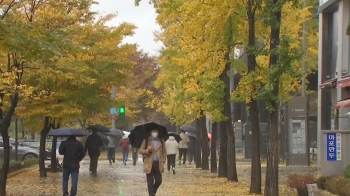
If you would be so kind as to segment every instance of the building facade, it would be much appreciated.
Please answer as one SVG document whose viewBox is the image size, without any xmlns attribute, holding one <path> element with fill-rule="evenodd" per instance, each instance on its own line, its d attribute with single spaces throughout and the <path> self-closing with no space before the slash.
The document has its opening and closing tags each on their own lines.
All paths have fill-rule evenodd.
<svg viewBox="0 0 350 196">
<path fill-rule="evenodd" d="M 327 156 L 327 153 L 322 151 L 326 142 L 322 130 L 350 130 L 350 120 L 349 116 L 350 108 L 350 82 L 349 37 L 346 32 L 350 16 L 350 0 L 320 0 L 319 11 L 319 47 L 318 64 L 318 82 L 319 86 L 317 108 L 318 106 L 317 135 L 317 148 L 319 149 L 317 158 L 319 167 L 320 166 L 324 165 L 325 156 Z"/>
</svg>

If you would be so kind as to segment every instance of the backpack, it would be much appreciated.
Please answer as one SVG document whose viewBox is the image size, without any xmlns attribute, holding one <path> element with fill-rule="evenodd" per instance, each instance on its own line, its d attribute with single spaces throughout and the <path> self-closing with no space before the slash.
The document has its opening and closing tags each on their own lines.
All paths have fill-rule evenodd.
<svg viewBox="0 0 350 196">
<path fill-rule="evenodd" d="M 128 139 L 122 139 L 122 145 L 121 146 L 123 150 L 125 150 L 129 148 L 129 143 Z"/>
</svg>

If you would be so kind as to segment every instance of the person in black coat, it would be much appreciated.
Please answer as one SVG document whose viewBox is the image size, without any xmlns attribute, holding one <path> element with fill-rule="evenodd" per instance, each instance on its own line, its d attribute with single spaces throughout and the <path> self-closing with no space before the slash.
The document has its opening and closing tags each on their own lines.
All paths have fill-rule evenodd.
<svg viewBox="0 0 350 196">
<path fill-rule="evenodd" d="M 100 149 L 104 144 L 101 138 L 97 133 L 97 132 L 93 130 L 92 134 L 88 136 L 86 141 L 85 144 L 85 152 L 88 152 L 90 159 L 90 170 L 94 175 L 97 173 L 98 159 L 100 155 Z"/>
<path fill-rule="evenodd" d="M 195 157 L 196 147 L 196 138 L 191 136 L 189 136 L 190 140 L 190 142 L 188 144 L 188 150 L 187 152 L 189 164 L 192 164 L 192 160 L 193 161 L 195 160 L 194 155 Z"/>
<path fill-rule="evenodd" d="M 77 193 L 78 176 L 79 176 L 80 161 L 84 158 L 85 154 L 84 147 L 83 149 L 83 145 L 81 142 L 77 141 L 75 136 L 70 136 L 67 140 L 61 143 L 59 149 L 59 153 L 60 155 L 64 155 L 63 164 L 63 181 L 62 179 L 63 194 L 64 196 L 68 196 L 69 195 L 68 190 L 68 186 L 69 176 L 71 176 L 72 185 L 71 187 L 70 196 L 75 196 Z"/>
</svg>

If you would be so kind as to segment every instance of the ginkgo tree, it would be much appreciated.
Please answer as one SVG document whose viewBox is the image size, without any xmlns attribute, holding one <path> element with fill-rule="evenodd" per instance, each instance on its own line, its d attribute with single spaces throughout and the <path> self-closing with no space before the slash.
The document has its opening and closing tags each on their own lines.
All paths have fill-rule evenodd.
<svg viewBox="0 0 350 196">
<path fill-rule="evenodd" d="M 11 119 L 19 101 L 32 93 L 34 89 L 24 82 L 24 77 L 29 73 L 27 67 L 38 60 L 43 56 L 52 57 L 50 56 L 60 55 L 58 51 L 58 45 L 62 40 L 44 29 L 38 28 L 33 23 L 22 20 L 21 16 L 30 18 L 30 15 L 25 14 L 25 5 L 17 1 L 2 1 L 4 10 L 1 14 L 0 27 L 0 36 L 3 41 L 0 45 L 1 63 L 0 67 L 1 69 L 0 88 L 1 94 L 0 119 L 0 127 L 4 145 L 4 158 L 0 180 L 0 195 L 6 195 L 6 187 L 7 175 L 9 167 L 9 161 L 10 157 L 9 150 L 8 128 L 10 125 Z"/>
<path fill-rule="evenodd" d="M 60 55 L 50 56 L 46 56 L 32 63 L 30 69 L 34 70 L 25 78 L 27 83 L 34 89 L 32 95 L 27 97 L 21 104 L 19 115 L 27 121 L 37 119 L 48 118 L 66 121 L 73 119 L 95 117 L 90 114 L 96 114 L 103 111 L 108 111 L 110 101 L 110 93 L 109 88 L 122 82 L 125 77 L 124 72 L 132 67 L 133 64 L 130 58 L 137 48 L 133 45 L 121 45 L 121 42 L 124 37 L 133 34 L 134 25 L 122 24 L 117 27 L 109 27 L 105 24 L 116 16 L 110 15 L 99 18 L 89 11 L 93 1 L 73 1 L 69 3 L 63 2 L 52 2 L 52 4 L 44 4 L 36 10 L 34 18 L 31 23 L 37 25 L 37 28 L 49 31 L 51 35 L 55 35 L 63 41 L 59 48 Z M 46 119 L 41 134 L 41 151 L 44 151 L 46 135 L 51 127 Z M 40 175 L 45 178 L 46 174 L 43 162 L 43 158 L 40 158 Z M 45 26 L 40 26 L 50 21 L 55 21 Z"/>
<path fill-rule="evenodd" d="M 212 108 L 208 109 L 213 101 L 222 99 L 224 89 L 221 82 L 215 83 L 218 78 L 226 75 L 231 63 L 243 77 L 237 90 L 233 95 L 233 101 L 250 103 L 254 100 L 263 100 L 270 103 L 270 99 L 262 93 L 270 79 L 269 57 L 272 57 L 269 45 L 270 39 L 271 24 L 266 25 L 261 20 L 270 19 L 265 15 L 272 12 L 263 1 L 257 8 L 257 16 L 259 23 L 253 26 L 258 30 L 251 40 L 257 40 L 265 45 L 265 47 L 256 49 L 255 44 L 248 43 L 247 33 L 248 29 L 247 10 L 248 1 L 232 3 L 232 1 L 204 1 L 165 1 L 152 1 L 159 14 L 157 21 L 162 27 L 162 31 L 158 37 L 164 43 L 166 47 L 161 58 L 161 72 L 157 82 L 162 84 L 164 95 L 162 99 L 155 100 L 165 112 L 168 116 L 172 116 L 175 110 L 177 116 L 182 119 L 193 112 L 195 117 L 203 111 L 215 118 Z M 283 21 L 290 21 L 284 24 L 282 34 L 289 39 L 283 43 L 289 43 L 279 50 L 292 53 L 284 64 L 292 63 L 295 70 L 287 74 L 288 70 L 277 78 L 281 77 L 279 96 L 284 100 L 288 100 L 293 92 L 298 91 L 300 78 L 313 71 L 315 64 L 310 63 L 306 71 L 302 75 L 298 62 L 301 52 L 300 28 L 303 21 L 312 19 L 310 7 L 302 9 L 291 2 L 283 2 Z M 241 64 L 232 59 L 231 54 L 234 48 L 246 49 L 257 63 L 256 70 L 253 66 L 250 72 Z M 309 31 L 312 40 L 307 55 L 307 60 L 314 61 L 317 50 L 313 45 L 315 38 L 315 31 Z M 216 96 L 207 96 L 214 90 L 222 91 L 214 94 Z M 176 108 L 176 100 L 184 104 Z M 172 119 L 180 122 L 185 122 L 179 119 Z M 208 81 L 205 88 L 203 81 Z M 184 108 L 191 108 L 191 110 L 184 110 Z M 258 1 L 249 1 L 254 4 Z M 257 107 L 254 112 L 258 114 Z M 223 110 L 218 109 L 220 114 Z M 218 103 L 223 104 L 224 100 Z M 224 108 L 228 107 L 227 103 Z"/>
</svg>

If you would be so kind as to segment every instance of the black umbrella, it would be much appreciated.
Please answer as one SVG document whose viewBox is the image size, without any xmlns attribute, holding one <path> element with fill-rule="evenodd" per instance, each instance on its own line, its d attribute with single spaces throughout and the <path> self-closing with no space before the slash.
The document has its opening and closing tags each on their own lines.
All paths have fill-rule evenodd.
<svg viewBox="0 0 350 196">
<path fill-rule="evenodd" d="M 48 136 L 67 137 L 72 136 L 85 136 L 84 132 L 82 130 L 71 128 L 58 128 L 60 129 L 55 129 L 51 130 L 48 134 Z"/>
<path fill-rule="evenodd" d="M 116 137 L 120 137 L 124 135 L 122 131 L 118 129 L 110 129 L 110 132 L 103 133 L 106 135 Z"/>
<path fill-rule="evenodd" d="M 97 133 L 97 134 L 102 140 L 104 144 L 104 145 L 108 146 L 109 142 L 108 138 L 104 135 L 101 133 Z"/>
<path fill-rule="evenodd" d="M 194 135 L 196 135 L 197 129 L 196 131 L 196 127 L 189 125 L 184 125 L 180 127 L 180 130 L 182 130 L 186 132 L 190 133 Z"/>
<path fill-rule="evenodd" d="M 86 128 L 92 130 L 99 132 L 110 132 L 110 129 L 107 127 L 100 125 L 90 125 Z"/>
<path fill-rule="evenodd" d="M 165 138 L 167 134 L 167 128 L 159 124 L 153 122 L 149 122 L 141 125 L 136 126 L 131 132 L 128 137 L 129 137 L 129 140 L 132 146 L 136 148 L 140 148 L 141 145 L 144 139 L 145 139 L 149 136 L 151 131 L 155 129 L 157 129 L 159 132 L 159 137 L 165 139 Z"/>
<path fill-rule="evenodd" d="M 179 143 L 182 139 L 179 134 L 171 132 L 169 132 L 164 138 L 164 140 L 169 140 L 167 139 L 171 136 L 175 137 L 175 140 Z"/>
<path fill-rule="evenodd" d="M 191 137 L 197 138 L 197 135 L 189 133 L 190 132 L 186 132 L 186 136 L 187 134 L 190 138 Z"/>
</svg>

